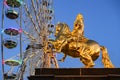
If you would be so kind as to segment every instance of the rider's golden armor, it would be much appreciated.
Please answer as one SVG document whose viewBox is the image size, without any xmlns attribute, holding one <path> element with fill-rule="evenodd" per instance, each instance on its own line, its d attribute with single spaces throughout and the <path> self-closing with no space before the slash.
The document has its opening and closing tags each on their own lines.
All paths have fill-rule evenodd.
<svg viewBox="0 0 120 80">
<path fill-rule="evenodd" d="M 78 14 L 75 21 L 74 22 L 74 28 L 72 32 L 71 31 L 70 35 L 62 35 L 61 33 L 62 37 L 62 40 L 56 40 L 58 41 L 60 45 L 59 44 L 58 49 L 59 47 L 58 52 L 61 52 L 62 47 L 66 45 L 66 44 L 70 42 L 75 41 L 77 45 L 77 42 L 86 42 L 88 39 L 84 37 L 84 29 L 83 16 L 80 14 Z M 65 32 L 67 32 L 66 30 Z M 64 36 L 64 39 L 63 37 Z M 75 48 L 74 47 L 74 49 L 75 49 Z"/>
</svg>

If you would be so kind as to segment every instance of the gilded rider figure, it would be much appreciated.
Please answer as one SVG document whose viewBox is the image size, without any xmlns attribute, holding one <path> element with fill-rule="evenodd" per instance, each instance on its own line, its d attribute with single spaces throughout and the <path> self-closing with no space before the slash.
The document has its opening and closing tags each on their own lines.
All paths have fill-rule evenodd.
<svg viewBox="0 0 120 80">
<path fill-rule="evenodd" d="M 99 43 L 93 40 L 85 38 L 84 35 L 84 29 L 83 16 L 80 14 L 78 14 L 74 23 L 74 28 L 72 32 L 70 32 L 69 26 L 67 24 L 63 23 L 58 23 L 56 26 L 55 37 L 57 38 L 54 40 L 49 40 L 49 43 L 53 44 L 53 50 L 54 48 L 56 52 L 63 52 L 64 56 L 61 60 L 58 61 L 64 61 L 67 55 L 68 55 L 75 58 L 80 58 L 80 60 L 85 66 L 85 68 L 90 68 L 94 66 L 95 65 L 94 62 L 100 55 L 100 52 L 102 52 L 102 62 L 105 68 L 114 68 L 114 66 L 111 61 L 108 54 L 107 49 L 103 46 L 99 45 Z"/>
<path fill-rule="evenodd" d="M 78 14 L 75 21 L 74 22 L 74 27 L 72 33 L 71 31 L 71 35 L 73 39 L 73 41 L 84 41 L 88 40 L 88 39 L 84 37 L 84 22 L 82 14 Z"/>
<path fill-rule="evenodd" d="M 62 47 L 66 45 L 68 42 L 75 41 L 77 45 L 77 41 L 78 42 L 82 41 L 80 42 L 86 42 L 88 39 L 84 37 L 84 27 L 83 16 L 80 14 L 78 14 L 74 23 L 74 26 L 73 31 L 69 34 L 71 35 L 65 35 L 59 34 L 60 36 L 64 36 L 64 37 L 61 42 L 61 40 L 57 41 L 60 42 L 60 45 L 58 50 L 56 51 L 61 52 Z M 64 26 L 66 25 L 61 25 Z M 65 32 L 67 32 L 66 30 Z M 57 30 L 57 29 L 56 28 L 56 30 Z M 58 29 L 58 31 L 59 31 L 59 30 Z"/>
</svg>

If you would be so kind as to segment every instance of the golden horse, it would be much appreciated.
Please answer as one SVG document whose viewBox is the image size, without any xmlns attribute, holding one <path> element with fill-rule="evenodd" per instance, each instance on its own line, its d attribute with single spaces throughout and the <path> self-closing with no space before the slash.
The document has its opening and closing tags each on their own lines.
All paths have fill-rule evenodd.
<svg viewBox="0 0 120 80">
<path fill-rule="evenodd" d="M 79 36 L 78 38 L 80 39 L 76 41 L 76 38 L 75 40 L 73 35 L 72 37 L 72 32 L 70 32 L 70 30 L 67 24 L 63 23 L 58 23 L 56 26 L 55 34 L 53 34 L 57 37 L 56 38 L 55 40 L 49 40 L 49 43 L 53 45 L 53 47 L 57 53 L 58 52 L 62 52 L 64 55 L 64 57 L 60 60 L 63 61 L 64 61 L 67 55 L 72 57 L 75 58 L 80 58 L 81 62 L 85 65 L 85 68 L 90 68 L 94 66 L 95 65 L 94 62 L 100 55 L 100 51 L 102 51 L 102 62 L 105 68 L 114 68 L 114 66 L 111 61 L 108 54 L 107 50 L 104 46 L 100 46 L 96 41 L 88 39 L 83 36 Z M 61 48 L 61 50 L 59 51 L 59 48 Z"/>
</svg>

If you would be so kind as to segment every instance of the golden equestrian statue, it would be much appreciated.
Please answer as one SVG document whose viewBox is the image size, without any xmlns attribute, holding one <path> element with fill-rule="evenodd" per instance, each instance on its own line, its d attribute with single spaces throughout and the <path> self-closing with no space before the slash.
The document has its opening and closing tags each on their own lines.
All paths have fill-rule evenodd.
<svg viewBox="0 0 120 80">
<path fill-rule="evenodd" d="M 84 27 L 83 16 L 80 14 L 78 14 L 74 23 L 74 28 L 72 32 L 70 32 L 70 30 L 67 24 L 63 23 L 59 23 L 56 25 L 56 29 L 54 34 L 56 38 L 55 40 L 49 40 L 49 43 L 53 45 L 53 49 L 54 48 L 56 52 L 61 52 L 65 55 L 64 56 L 60 61 L 64 61 L 67 55 L 68 55 L 75 58 L 80 58 L 81 62 L 85 65 L 85 68 L 90 68 L 94 66 L 95 65 L 94 62 L 100 55 L 100 51 L 102 51 L 102 61 L 105 68 L 114 68 L 114 66 L 111 61 L 108 55 L 107 49 L 103 46 L 100 46 L 96 41 L 88 39 L 89 38 L 84 37 Z"/>
</svg>

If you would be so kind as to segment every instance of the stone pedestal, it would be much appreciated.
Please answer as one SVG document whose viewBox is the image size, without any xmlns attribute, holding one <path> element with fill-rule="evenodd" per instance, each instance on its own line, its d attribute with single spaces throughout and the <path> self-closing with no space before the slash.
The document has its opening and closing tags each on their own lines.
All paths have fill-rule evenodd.
<svg viewBox="0 0 120 80">
<path fill-rule="evenodd" d="M 35 75 L 33 76 L 29 76 L 28 79 L 31 80 L 120 80 L 120 68 L 39 68 L 35 70 Z"/>
</svg>

